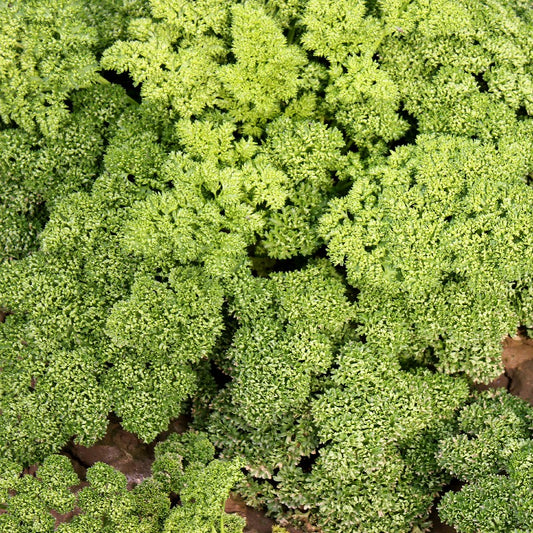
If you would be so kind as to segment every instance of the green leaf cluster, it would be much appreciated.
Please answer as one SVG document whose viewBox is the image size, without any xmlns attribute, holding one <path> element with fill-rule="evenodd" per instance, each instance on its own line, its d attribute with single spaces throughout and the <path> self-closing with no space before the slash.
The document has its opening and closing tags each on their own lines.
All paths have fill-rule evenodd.
<svg viewBox="0 0 533 533">
<path fill-rule="evenodd" d="M 262 2 L 221 2 L 217 0 L 166 2 L 151 0 L 152 18 L 133 19 L 128 30 L 130 39 L 118 41 L 103 53 L 102 66 L 121 72 L 128 71 L 136 84 L 142 84 L 141 94 L 146 100 L 171 109 L 174 116 L 189 118 L 200 116 L 208 110 L 224 110 L 230 118 L 242 123 L 241 131 L 246 134 L 259 134 L 267 121 L 279 115 L 283 108 L 295 103 L 299 96 L 305 95 L 318 82 L 316 68 L 307 68 L 308 61 L 304 52 L 298 46 L 288 43 L 280 24 L 269 12 L 278 11 L 273 4 L 266 9 Z M 280 19 L 285 21 L 296 8 L 289 5 L 281 8 Z M 313 103 L 308 96 L 303 110 L 313 111 Z"/>
<path fill-rule="evenodd" d="M 109 124 L 114 123 L 128 104 L 128 99 L 122 87 L 110 84 L 99 84 L 78 91 L 71 95 L 72 108 L 63 121 L 59 130 L 53 134 L 45 135 L 15 127 L 0 129 L 0 186 L 2 190 L 0 197 L 0 223 L 2 230 L 0 237 L 0 260 L 21 257 L 36 249 L 36 238 L 47 222 L 49 213 L 54 203 L 67 194 L 88 188 L 100 172 L 104 146 L 109 134 Z"/>
<path fill-rule="evenodd" d="M 526 532 L 533 528 L 533 445 L 531 427 L 533 410 L 526 402 L 503 391 L 482 393 L 475 401 L 462 409 L 459 418 L 460 433 L 441 441 L 437 457 L 439 464 L 464 483 L 459 492 L 446 492 L 439 505 L 439 514 L 443 520 L 452 525 L 461 533 L 473 533 L 479 531 L 503 532 L 507 531 Z"/>
<path fill-rule="evenodd" d="M 445 133 L 475 137 L 485 140 L 494 140 L 511 133 L 524 116 L 531 115 L 533 102 L 531 18 L 520 15 L 520 1 L 482 2 L 471 0 L 456 2 L 445 0 L 430 2 L 421 0 L 408 3 L 389 27 L 388 35 L 379 48 L 380 62 L 391 75 L 401 97 L 404 110 L 415 118 L 420 133 Z"/>
<path fill-rule="evenodd" d="M 22 475 L 22 466 L 3 458 L 0 463 L 0 503 L 5 511 L 0 516 L 0 532 L 5 533 L 21 533 L 54 532 L 55 518 L 49 511 L 53 510 L 59 514 L 66 513 L 73 509 L 75 501 L 75 495 L 68 489 L 80 481 L 72 468 L 70 461 L 67 457 L 51 455 L 46 458 L 38 470 L 38 476 Z"/>
<path fill-rule="evenodd" d="M 66 101 L 72 91 L 88 87 L 97 81 L 98 63 L 94 53 L 98 37 L 96 29 L 90 26 L 83 3 L 75 0 L 46 1 L 32 0 L 27 1 L 3 1 L 0 10 L 0 23 L 2 27 L 0 46 L 0 118 L 4 124 L 16 123 L 27 131 L 41 130 L 45 135 L 56 133 L 68 114 Z"/>
<path fill-rule="evenodd" d="M 77 192 L 57 200 L 45 230 L 40 234 L 40 250 L 19 261 L 4 263 L 0 276 L 0 307 L 13 311 L 0 331 L 1 391 L 0 401 L 3 423 L 0 428 L 2 454 L 28 464 L 60 449 L 74 434 L 79 443 L 90 444 L 105 433 L 108 412 L 114 410 L 124 418 L 124 426 L 148 441 L 167 428 L 169 419 L 181 414 L 183 403 L 195 389 L 196 377 L 191 364 L 206 357 L 222 328 L 220 313 L 222 302 L 221 289 L 199 267 L 178 265 L 161 277 L 139 258 L 133 257 L 125 245 L 124 228 L 133 203 L 148 194 L 143 182 L 154 170 L 118 154 L 117 149 L 149 134 L 142 121 L 143 111 L 127 110 L 110 142 L 102 173 L 91 192 Z M 129 120 L 134 112 L 139 120 L 131 126 Z M 192 321 L 197 320 L 197 328 L 189 329 Z"/>
<path fill-rule="evenodd" d="M 62 195 L 88 187 L 101 169 L 101 162 L 110 124 L 115 122 L 129 100 L 122 88 L 109 82 L 98 73 L 99 67 L 98 57 L 108 44 L 122 35 L 127 18 L 145 13 L 142 0 L 136 0 L 122 4 L 121 0 L 106 0 L 98 3 L 70 0 L 56 2 L 36 0 L 27 1 L 11 0 L 0 4 L 0 137 L 0 223 L 2 230 L 0 237 L 0 260 L 22 257 L 36 248 L 35 240 L 47 221 L 50 206 Z"/>
<path fill-rule="evenodd" d="M 267 278 L 244 279 L 232 287 L 233 299 L 230 307 L 239 324 L 227 353 L 229 358 L 226 370 L 233 380 L 215 397 L 209 427 L 215 441 L 229 457 L 241 456 L 251 477 L 238 488 L 254 504 L 265 504 L 272 514 L 288 513 L 295 520 L 304 512 L 324 531 L 405 531 L 424 521 L 435 496 L 447 479 L 435 459 L 439 437 L 453 433 L 454 413 L 468 397 L 467 381 L 424 370 L 403 371 L 397 357 L 373 346 L 344 341 L 352 336 L 350 320 L 357 316 L 345 295 L 345 288 L 326 262 L 319 262 L 302 270 L 272 274 Z"/>
<path fill-rule="evenodd" d="M 317 379 L 328 371 L 333 362 L 335 348 L 346 333 L 350 319 L 354 316 L 352 307 L 344 294 L 345 288 L 326 261 L 322 261 L 298 271 L 272 274 L 269 278 L 252 277 L 248 272 L 233 280 L 229 289 L 231 294 L 230 312 L 236 317 L 240 327 L 234 333 L 232 343 L 225 355 L 227 359 L 226 365 L 231 369 L 232 383 L 221 393 L 223 398 L 222 404 L 247 424 L 260 430 L 266 427 L 275 427 L 278 422 L 288 416 L 295 417 L 306 409 L 309 396 L 317 387 Z"/>
<path fill-rule="evenodd" d="M 468 388 L 465 381 L 425 370 L 404 371 L 395 356 L 357 343 L 347 343 L 338 356 L 338 368 L 333 371 L 331 381 L 313 404 L 312 411 L 320 442 L 318 456 L 310 474 L 304 477 L 301 488 L 306 506 L 315 511 L 321 529 L 326 532 L 345 531 L 408 531 L 424 522 L 435 496 L 447 480 L 435 459 L 439 438 L 454 431 L 453 422 L 455 413 L 468 397 Z"/>
<path fill-rule="evenodd" d="M 198 533 L 242 533 L 245 521 L 238 516 L 224 513 L 224 504 L 229 492 L 242 475 L 237 462 L 224 462 L 214 458 L 214 449 L 205 434 L 189 432 L 181 435 L 174 434 L 156 446 L 152 477 L 147 478 L 129 492 L 126 476 L 109 465 L 97 462 L 87 470 L 86 481 L 81 484 L 68 458 L 62 455 L 48 455 L 37 470 L 36 475 L 21 475 L 22 467 L 4 459 L 0 464 L 0 502 L 6 510 L 0 516 L 0 532 L 5 533 L 117 533 L 121 532 L 142 533 L 178 533 L 188 531 Z M 172 506 L 170 496 L 179 497 L 180 505 Z M 64 519 L 56 526 L 56 518 Z"/>
<path fill-rule="evenodd" d="M 334 263 L 345 265 L 349 283 L 360 290 L 358 301 L 360 329 L 368 341 L 405 359 L 416 359 L 451 374 L 462 371 L 477 381 L 491 380 L 501 372 L 501 340 L 527 318 L 531 303 L 529 292 L 532 265 L 529 250 L 532 244 L 526 229 L 533 200 L 533 192 L 523 178 L 531 170 L 530 150 L 531 137 L 502 141 L 497 144 L 460 137 L 427 134 L 418 136 L 415 144 L 399 147 L 383 162 L 354 175 L 352 188 L 346 196 L 329 202 L 329 212 L 322 217 L 320 231 L 328 243 L 328 254 Z"/>
</svg>

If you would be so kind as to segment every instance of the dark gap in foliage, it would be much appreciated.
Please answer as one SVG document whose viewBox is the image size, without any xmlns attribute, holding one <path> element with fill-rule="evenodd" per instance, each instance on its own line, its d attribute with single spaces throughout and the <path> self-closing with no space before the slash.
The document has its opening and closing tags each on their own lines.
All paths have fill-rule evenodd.
<svg viewBox="0 0 533 533">
<path fill-rule="evenodd" d="M 368 168 L 369 164 L 368 161 L 372 161 L 372 157 L 369 149 L 365 147 L 359 147 L 353 143 L 348 146 L 348 151 L 360 154 L 359 155 L 364 168 Z"/>
<path fill-rule="evenodd" d="M 331 378 L 334 373 L 340 368 L 340 365 L 338 361 L 338 353 L 335 358 L 334 361 L 329 368 L 326 374 L 323 375 L 326 376 L 322 379 L 322 383 L 326 383 L 326 379 Z"/>
<path fill-rule="evenodd" d="M 14 313 L 13 312 L 9 310 L 4 308 L 0 308 L 0 323 L 4 323 L 7 316 L 8 316 Z"/>
<path fill-rule="evenodd" d="M 81 483 L 82 482 L 86 481 L 86 470 L 92 466 L 92 465 L 84 461 L 75 454 L 73 453 L 74 441 L 74 437 L 72 437 L 65 446 L 61 449 L 59 453 L 69 458 L 76 472 L 80 478 Z M 79 464 L 82 468 L 76 468 Z"/>
<path fill-rule="evenodd" d="M 339 180 L 335 173 L 333 176 L 333 182 L 334 184 L 332 188 L 330 197 L 343 197 L 347 195 L 351 189 L 353 182 L 351 179 L 347 179 Z"/>
<path fill-rule="evenodd" d="M 327 259 L 328 257 L 328 251 L 327 246 L 326 244 L 322 244 L 313 254 L 313 258 L 322 259 Z"/>
<path fill-rule="evenodd" d="M 227 348 L 231 345 L 232 341 L 232 337 L 235 330 L 239 328 L 239 323 L 237 319 L 231 311 L 229 301 L 226 297 L 223 302 L 221 311 L 225 327 L 224 332 L 220 335 L 227 341 Z M 232 335 L 228 335 L 228 329 L 231 334 Z"/>
<path fill-rule="evenodd" d="M 427 346 L 423 351 L 421 356 L 416 358 L 408 357 L 400 357 L 399 360 L 400 368 L 405 372 L 412 373 L 416 373 L 417 370 L 422 369 L 428 370 L 433 373 L 438 373 L 437 368 L 438 359 L 435 353 L 435 350 L 433 346 Z"/>
<path fill-rule="evenodd" d="M 298 255 L 291 258 L 285 259 L 281 259 L 277 260 L 272 271 L 275 272 L 288 272 L 303 269 L 307 264 L 309 257 L 305 256 Z"/>
<path fill-rule="evenodd" d="M 256 143 L 259 146 L 263 146 L 263 144 L 267 141 L 268 137 L 266 130 L 266 128 L 262 128 L 261 133 L 259 136 L 252 136 L 252 138 Z M 242 133 L 240 133 L 242 130 L 242 124 L 241 122 L 238 130 L 237 130 L 242 137 Z"/>
<path fill-rule="evenodd" d="M 107 418 L 109 423 L 116 423 L 121 425 L 122 427 L 122 417 L 118 416 L 114 411 L 112 411 L 108 414 Z"/>
<path fill-rule="evenodd" d="M 236 143 L 238 143 L 243 137 L 242 133 L 237 129 L 232 133 L 233 141 Z"/>
<path fill-rule="evenodd" d="M 9 124 L 8 124 L 5 122 L 0 118 L 0 131 L 2 131 L 6 130 L 10 128 Z"/>
<path fill-rule="evenodd" d="M 512 394 L 512 387 L 513 383 L 512 380 L 512 376 L 508 373 L 507 369 L 504 368 L 504 375 L 506 379 L 507 377 L 507 384 L 505 388 L 509 394 Z"/>
<path fill-rule="evenodd" d="M 294 201 L 290 198 L 287 198 L 285 202 L 285 206 L 295 206 L 295 205 Z"/>
<path fill-rule="evenodd" d="M 489 88 L 488 84 L 484 78 L 483 73 L 478 73 L 473 75 L 477 84 L 480 92 L 483 93 L 489 92 Z"/>
<path fill-rule="evenodd" d="M 105 159 L 104 157 L 106 152 L 109 145 L 109 141 L 107 136 L 103 136 L 102 141 L 102 149 L 97 156 L 95 161 L 95 165 L 97 169 L 97 174 L 98 176 L 102 174 L 104 170 L 104 163 Z M 105 122 L 103 127 L 107 130 L 109 124 Z"/>
<path fill-rule="evenodd" d="M 279 484 L 275 479 L 278 475 L 280 470 L 281 469 L 277 467 L 273 469 L 271 478 L 266 478 L 265 481 L 269 484 L 276 488 L 277 488 Z"/>
<path fill-rule="evenodd" d="M 298 25 L 298 20 L 293 20 L 288 31 L 286 36 L 288 44 L 293 44 L 301 46 L 301 37 L 306 33 L 306 28 L 299 24 Z"/>
<path fill-rule="evenodd" d="M 442 373 L 437 369 L 436 365 L 432 363 L 427 363 L 429 364 L 425 364 L 418 366 L 426 370 L 429 370 L 431 373 L 436 374 Z"/>
<path fill-rule="evenodd" d="M 530 117 L 529 113 L 527 111 L 526 107 L 522 105 L 516 111 L 516 116 L 518 120 L 522 121 Z"/>
<path fill-rule="evenodd" d="M 358 151 L 356 146 L 355 145 L 353 140 L 349 137 L 348 137 L 347 133 L 336 125 L 333 126 L 325 120 L 326 124 L 327 122 L 329 127 L 335 127 L 340 130 L 343 136 L 344 144 L 344 145 L 341 149 L 341 153 L 342 155 L 346 155 L 350 152 L 354 152 L 354 153 Z"/>
<path fill-rule="evenodd" d="M 346 295 L 347 299 L 353 304 L 358 303 L 359 295 L 361 291 L 357 288 L 350 285 L 347 279 L 347 270 L 345 265 L 334 265 L 334 267 L 337 272 L 341 277 L 345 287 Z"/>
<path fill-rule="evenodd" d="M 459 273 L 455 272 L 449 272 L 444 275 L 444 276 L 442 280 L 442 284 L 445 285 L 448 283 L 461 283 L 465 281 L 466 277 L 463 275 Z"/>
<path fill-rule="evenodd" d="M 317 63 L 323 66 L 327 69 L 329 70 L 331 65 L 328 59 L 322 56 L 315 55 L 313 52 L 308 50 L 307 53 L 307 57 L 310 63 Z M 324 89 L 325 87 L 327 85 L 324 85 Z"/>
<path fill-rule="evenodd" d="M 398 111 L 398 115 L 403 119 L 410 125 L 408 129 L 401 139 L 393 141 L 389 144 L 390 151 L 394 151 L 399 146 L 414 144 L 419 133 L 418 121 L 415 116 L 414 116 L 405 109 L 402 102 Z"/>
<path fill-rule="evenodd" d="M 38 204 L 35 207 L 34 215 L 34 219 L 41 227 L 45 226 L 49 219 L 50 214 L 47 208 L 46 202 L 43 201 Z"/>
<path fill-rule="evenodd" d="M 212 191 L 208 190 L 206 186 L 203 183 L 201 186 L 201 192 L 205 200 L 210 201 L 211 201 L 215 200 L 216 196 Z"/>
<path fill-rule="evenodd" d="M 235 55 L 232 50 L 229 50 L 226 55 L 226 59 L 224 63 L 225 64 L 236 64 L 237 62 L 236 56 Z M 176 49 L 179 50 L 179 49 L 180 48 Z"/>
<path fill-rule="evenodd" d="M 67 99 L 65 102 L 65 105 L 67 109 L 69 112 L 70 114 L 73 111 L 74 107 L 73 108 L 73 103 L 71 99 Z"/>
<path fill-rule="evenodd" d="M 284 101 L 280 102 L 280 109 L 281 113 L 285 113 L 286 110 L 289 105 L 289 101 Z"/>
<path fill-rule="evenodd" d="M 166 181 L 160 190 L 163 191 L 163 190 L 167 191 L 172 190 L 176 188 L 176 181 L 174 180 L 170 180 L 172 181 Z"/>
<path fill-rule="evenodd" d="M 312 472 L 313 467 L 320 455 L 318 448 L 314 453 L 312 453 L 308 456 L 303 456 L 297 465 L 303 472 L 308 474 Z"/>
<path fill-rule="evenodd" d="M 375 0 L 364 0 L 364 3 L 366 7 L 367 11 L 367 15 L 373 16 L 377 18 L 381 18 L 382 16 L 381 10 L 379 6 L 379 3 Z"/>
<path fill-rule="evenodd" d="M 218 388 L 219 389 L 223 389 L 226 385 L 232 381 L 232 377 L 219 368 L 219 366 L 212 359 L 210 362 L 210 373 L 214 380 Z"/>
<path fill-rule="evenodd" d="M 104 167 L 104 157 L 107 152 L 107 149 L 109 145 L 110 137 L 109 132 L 109 128 L 111 125 L 107 120 L 102 123 L 102 131 L 105 133 L 102 136 L 102 149 L 97 157 L 97 167 L 99 170 L 99 175 L 103 171 Z"/>
<path fill-rule="evenodd" d="M 74 455 L 68 447 L 67 444 L 59 453 L 64 456 L 65 456 L 70 460 L 71 464 L 79 479 L 79 483 L 85 483 L 87 480 L 86 472 L 87 474 L 87 469 L 91 467 L 92 465 L 85 463 L 79 458 Z M 70 444 L 72 445 L 72 441 Z"/>
<path fill-rule="evenodd" d="M 528 327 L 526 325 L 522 324 L 518 326 L 517 331 L 517 335 L 518 335 L 525 338 L 530 338 L 528 331 Z"/>
<path fill-rule="evenodd" d="M 224 323 L 224 327 L 217 339 L 212 353 L 214 354 L 209 363 L 209 373 L 212 378 L 219 389 L 223 388 L 232 380 L 231 373 L 231 362 L 227 360 L 226 353 L 232 345 L 234 336 L 240 326 L 238 319 L 230 310 L 229 302 L 226 298 L 223 303 L 221 311 Z"/>
<path fill-rule="evenodd" d="M 445 493 L 450 492 L 459 492 L 465 484 L 454 477 L 448 484 L 443 487 L 442 491 L 438 494 L 433 503 L 429 517 L 432 523 L 432 531 L 447 532 L 455 532 L 456 530 L 452 527 L 442 521 L 439 516 L 438 511 L 438 506 Z"/>
<path fill-rule="evenodd" d="M 140 104 L 142 100 L 141 95 L 141 90 L 139 85 L 135 85 L 133 80 L 126 71 L 120 74 L 112 70 L 101 70 L 100 74 L 103 78 L 112 83 L 117 84 L 123 87 L 129 97 L 135 101 Z"/>
<path fill-rule="evenodd" d="M 372 57 L 372 61 L 378 63 L 381 61 L 381 57 L 379 53 L 380 52 L 375 52 Z M 371 84 L 373 85 L 375 82 Z"/>
<path fill-rule="evenodd" d="M 127 177 L 127 179 L 130 183 L 135 184 L 136 184 L 136 180 L 134 175 L 130 174 L 128 174 Z"/>
<path fill-rule="evenodd" d="M 268 210 L 268 207 L 266 201 L 262 201 L 256 205 L 256 211 L 264 211 Z"/>
<path fill-rule="evenodd" d="M 514 12 L 517 16 L 519 18 L 526 21 L 533 21 L 532 6 L 530 2 L 524 1 L 526 2 L 510 2 L 509 6 Z"/>
<path fill-rule="evenodd" d="M 257 256 L 253 255 L 254 246 L 250 246 L 249 255 L 251 262 L 251 272 L 254 277 L 267 277 L 271 272 L 275 270 L 275 265 L 278 260 L 265 256 Z"/>
<path fill-rule="evenodd" d="M 251 269 L 253 277 L 268 277 L 271 273 L 280 272 L 287 272 L 304 269 L 311 258 L 327 258 L 327 249 L 325 245 L 318 248 L 312 257 L 300 255 L 285 259 L 277 259 L 262 255 L 256 255 L 256 247 L 253 245 L 248 247 L 248 255 L 251 261 Z"/>
<path fill-rule="evenodd" d="M 345 155 L 349 152 L 357 152 L 358 150 L 354 145 L 354 141 L 349 137 L 345 130 L 343 125 L 338 122 L 332 115 L 328 114 L 326 110 L 323 110 L 323 113 L 319 120 L 329 129 L 335 128 L 342 133 L 344 141 L 344 146 L 340 150 L 341 154 Z M 321 93 L 320 99 L 321 98 L 324 100 L 326 98 L 325 91 Z"/>
</svg>

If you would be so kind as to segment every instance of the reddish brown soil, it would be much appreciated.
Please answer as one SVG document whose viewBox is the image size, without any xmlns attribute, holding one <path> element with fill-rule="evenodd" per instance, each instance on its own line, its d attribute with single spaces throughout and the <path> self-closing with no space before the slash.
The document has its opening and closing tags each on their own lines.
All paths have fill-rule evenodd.
<svg viewBox="0 0 533 533">
<path fill-rule="evenodd" d="M 430 530 L 431 533 L 456 533 L 456 530 L 452 527 L 444 523 L 440 519 L 436 506 L 432 510 L 429 518 L 433 524 L 432 528 Z"/>
<path fill-rule="evenodd" d="M 147 444 L 141 441 L 138 437 L 122 428 L 118 419 L 111 418 L 105 437 L 89 448 L 71 443 L 65 447 L 64 453 L 70 457 L 81 479 L 85 478 L 86 469 L 97 462 L 105 462 L 125 474 L 128 481 L 128 489 L 140 483 L 146 478 L 151 476 L 151 468 L 154 458 L 154 451 L 155 443 Z M 180 433 L 186 430 L 189 420 L 185 417 L 181 417 L 172 422 L 168 430 L 160 435 L 156 442 L 162 440 L 172 432 Z"/>
<path fill-rule="evenodd" d="M 274 521 L 268 518 L 262 513 L 250 507 L 246 506 L 244 500 L 237 495 L 233 495 L 227 500 L 225 508 L 226 512 L 239 514 L 241 516 L 246 519 L 247 524 L 246 533 L 271 533 L 272 528 L 275 523 Z"/>
<path fill-rule="evenodd" d="M 518 335 L 512 338 L 510 337 L 505 338 L 502 358 L 505 368 L 507 377 L 509 378 L 508 390 L 513 394 L 522 398 L 533 405 L 533 339 Z"/>
</svg>

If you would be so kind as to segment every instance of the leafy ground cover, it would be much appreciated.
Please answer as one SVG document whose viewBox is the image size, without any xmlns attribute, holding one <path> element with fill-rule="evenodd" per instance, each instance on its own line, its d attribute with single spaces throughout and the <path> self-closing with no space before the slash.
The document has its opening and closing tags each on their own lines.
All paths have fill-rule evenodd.
<svg viewBox="0 0 533 533">
<path fill-rule="evenodd" d="M 528 230 L 533 204 L 533 9 L 523 0 L 231 0 L 12 0 L 0 2 L 0 438 L 2 527 L 9 531 L 54 530 L 53 513 L 75 513 L 61 529 L 76 532 L 129 530 L 208 533 L 243 530 L 243 522 L 223 514 L 223 501 L 230 489 L 283 524 L 331 533 L 358 531 L 373 533 L 416 532 L 427 528 L 429 511 L 455 475 L 465 486 L 454 496 L 443 495 L 438 512 L 463 531 L 530 531 L 530 499 L 517 507 L 510 496 L 519 487 L 531 487 L 531 407 L 505 392 L 480 394 L 475 385 L 496 379 L 506 364 L 511 392 L 525 382 L 529 360 L 501 355 L 502 339 L 519 329 L 527 335 L 533 311 L 533 237 Z M 75 497 L 66 489 L 77 481 L 61 452 L 104 442 L 112 420 L 147 445 L 158 441 L 155 461 L 137 489 L 127 492 L 128 478 L 97 461 L 87 472 L 88 484 Z M 185 414 L 190 420 L 187 433 L 164 432 Z M 40 516 L 33 527 L 24 512 Z M 35 464 L 35 476 L 20 475 Z"/>
<path fill-rule="evenodd" d="M 111 419 L 105 437 L 90 447 L 69 443 L 62 451 L 70 460 L 79 478 L 85 481 L 88 468 L 98 462 L 110 465 L 125 475 L 129 491 L 152 476 L 152 465 L 155 458 L 154 449 L 157 442 L 164 441 L 171 433 L 184 433 L 192 420 L 183 416 L 171 423 L 167 431 L 159 435 L 153 443 L 146 444 L 135 435 L 122 429 L 119 419 Z M 509 390 L 512 394 L 533 403 L 533 341 L 526 337 L 516 336 L 505 340 L 502 356 L 505 366 L 505 373 L 489 385 L 477 385 L 478 390 L 488 390 L 492 388 Z M 245 533 L 271 533 L 275 522 L 260 512 L 248 507 L 243 499 L 234 493 L 225 503 L 226 512 L 236 513 L 246 519 Z M 433 524 L 429 531 L 433 533 L 452 533 L 456 530 L 441 521 L 434 507 L 431 517 Z M 289 532 L 300 533 L 314 530 L 309 524 L 301 530 L 286 524 Z M 72 513 L 55 516 L 57 524 L 70 521 Z M 32 465 L 26 469 L 27 474 L 36 475 L 37 465 Z M 73 490 L 77 491 L 88 485 L 82 480 Z M 461 485 L 451 484 L 456 490 Z"/>
<path fill-rule="evenodd" d="M 159 435 L 153 442 L 148 444 L 121 427 L 119 419 L 111 418 L 107 427 L 106 435 L 94 445 L 87 447 L 70 442 L 63 449 L 61 453 L 69 459 L 79 479 L 70 489 L 76 493 L 87 486 L 87 469 L 97 463 L 104 463 L 123 473 L 129 490 L 151 478 L 152 474 L 152 466 L 155 459 L 154 449 L 157 443 L 164 441 L 171 434 L 179 434 L 186 431 L 191 422 L 190 418 L 183 416 L 171 422 L 167 431 Z M 527 337 L 518 336 L 505 338 L 502 356 L 506 371 L 489 385 L 477 384 L 476 388 L 480 391 L 494 389 L 506 390 L 533 405 L 533 341 Z M 262 512 L 247 506 L 245 501 L 234 492 L 225 503 L 225 512 L 238 514 L 246 520 L 245 533 L 271 533 L 275 522 Z M 428 531 L 432 533 L 453 533 L 457 530 L 443 522 L 437 512 L 437 505 L 441 503 L 440 496 L 435 502 L 430 518 L 433 524 Z M 79 511 L 61 513 L 52 512 L 56 526 L 70 522 Z M 287 530 L 291 533 L 304 533 L 316 530 L 308 523 L 302 525 L 301 529 L 285 524 Z M 31 465 L 24 470 L 25 475 L 35 476 L 39 465 Z M 462 486 L 455 481 L 448 488 L 451 495 Z M 506 445 L 509 441 L 508 435 L 501 444 Z M 491 497 L 483 494 L 483 500 Z M 511 499 L 517 499 L 514 493 Z M 0 509 L 1 514 L 6 509 Z"/>
</svg>

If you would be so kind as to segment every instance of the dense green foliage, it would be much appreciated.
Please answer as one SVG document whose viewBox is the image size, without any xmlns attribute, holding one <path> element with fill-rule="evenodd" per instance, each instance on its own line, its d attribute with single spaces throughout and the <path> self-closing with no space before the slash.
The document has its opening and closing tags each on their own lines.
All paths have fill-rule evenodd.
<svg viewBox="0 0 533 533">
<path fill-rule="evenodd" d="M 484 393 L 473 403 L 465 407 L 459 415 L 460 433 L 442 441 L 437 456 L 440 464 L 464 483 L 460 491 L 446 493 L 439 505 L 440 515 L 461 533 L 474 533 L 479 531 L 504 532 L 527 532 L 533 529 L 533 435 L 532 431 L 533 409 L 524 401 L 501 391 L 493 394 Z"/>
<path fill-rule="evenodd" d="M 110 124 L 114 123 L 127 105 L 127 96 L 120 86 L 108 84 L 99 84 L 78 91 L 72 97 L 72 111 L 66 116 L 57 132 L 46 136 L 19 128 L 0 128 L 0 181 L 2 188 L 0 199 L 0 223 L 2 230 L 0 237 L 0 260 L 11 258 L 20 258 L 35 248 L 35 239 L 47 221 L 49 209 L 64 195 L 89 188 L 100 171 L 102 158 Z"/>
<path fill-rule="evenodd" d="M 424 521 L 436 493 L 446 481 L 435 459 L 439 437 L 452 433 L 454 412 L 468 396 L 466 382 L 426 371 L 408 372 L 402 370 L 396 357 L 369 350 L 358 343 L 348 343 L 341 351 L 331 378 L 322 386 L 315 382 L 310 391 L 324 390 L 317 400 L 306 390 L 307 401 L 291 399 L 298 393 L 290 381 L 291 369 L 298 369 L 298 363 L 287 360 L 278 380 L 270 380 L 272 391 L 254 384 L 252 391 L 263 392 L 262 399 L 252 395 L 253 404 L 244 401 L 251 397 L 250 382 L 240 377 L 240 364 L 233 358 L 236 378 L 218 399 L 221 405 L 211 424 L 218 443 L 225 445 L 228 456 L 241 455 L 246 462 L 248 469 L 258 481 L 243 484 L 241 489 L 253 502 L 266 504 L 273 513 L 288 512 L 296 517 L 311 516 L 324 532 L 351 531 L 408 531 L 410 526 Z M 247 357 L 269 366 L 268 357 L 249 341 Z M 253 409 L 268 398 L 269 406 L 264 416 L 254 415 Z M 262 371 L 245 367 L 249 380 L 260 381 Z M 319 329 L 327 329 L 328 314 L 315 322 Z M 251 334 L 244 325 L 234 336 Z M 232 350 L 238 355 L 240 342 L 236 340 Z M 295 331 L 290 340 L 294 344 L 300 340 Z M 312 470 L 306 463 L 306 455 L 312 457 Z M 268 341 L 264 328 L 256 333 Z M 311 350 L 318 343 L 307 341 Z M 275 409 L 276 419 L 268 414 Z M 311 293 L 311 301 L 317 297 Z"/>
<path fill-rule="evenodd" d="M 241 460 L 248 475 L 238 488 L 251 504 L 264 505 L 272 515 L 316 524 L 323 532 L 407 532 L 424 524 L 432 502 L 452 473 L 472 483 L 459 495 L 477 502 L 488 488 L 452 465 L 468 466 L 468 446 L 451 446 L 473 431 L 454 422 L 473 381 L 487 381 L 501 373 L 500 349 L 503 336 L 530 322 L 533 313 L 532 238 L 528 228 L 533 202 L 533 12 L 525 0 L 60 0 L 0 1 L 0 314 L 9 312 L 0 328 L 0 454 L 6 465 L 40 463 L 60 506 L 72 504 L 64 482 L 55 481 L 56 454 L 71 439 L 88 446 L 104 435 L 110 411 L 121 417 L 123 426 L 149 443 L 185 410 L 214 441 L 222 457 Z M 237 479 L 228 463 L 212 462 L 214 449 L 197 445 L 203 466 L 182 466 L 180 441 L 171 437 L 159 450 L 152 481 L 137 493 L 125 493 L 121 476 L 101 465 L 91 471 L 95 482 L 84 493 L 79 530 L 103 519 L 112 528 L 164 527 L 169 533 L 193 522 L 198 533 L 221 528 L 208 517 Z M 445 497 L 442 512 L 459 525 L 475 519 L 477 510 Z M 527 446 L 512 460 L 480 475 L 500 484 L 501 471 L 531 475 L 517 465 Z M 41 479 L 25 476 L 10 506 L 27 505 Z M 161 521 L 167 505 L 154 486 L 182 494 L 182 505 Z M 49 528 L 52 501 L 35 499 L 35 508 Z M 198 479 L 218 480 L 212 492 L 202 492 Z M 507 434 L 511 441 L 524 438 L 514 424 Z M 108 489 L 114 494 L 100 511 L 98 501 Z M 471 404 L 467 409 L 492 410 L 488 402 Z M 500 503 L 504 516 L 514 516 L 512 508 Z M 504 446 L 497 435 L 486 446 Z M 17 481 L 20 470 L 5 466 Z"/>
<path fill-rule="evenodd" d="M 186 531 L 197 533 L 242 533 L 244 520 L 238 516 L 224 513 L 224 503 L 231 488 L 242 475 L 238 463 L 214 460 L 214 448 L 205 435 L 200 433 L 187 433 L 179 435 L 175 434 L 156 446 L 152 477 L 145 479 L 131 491 L 127 490 L 126 476 L 105 463 L 96 463 L 87 470 L 86 483 L 82 486 L 67 457 L 60 455 L 49 455 L 34 475 L 21 475 L 22 467 L 4 459 L 0 464 L 0 503 L 7 511 L 0 515 L 0 532 L 5 533 L 46 533 L 56 531 L 63 533 L 182 533 Z M 56 518 L 74 511 L 72 518 L 56 525 Z M 179 497 L 180 505 L 171 506 L 171 496 Z"/>
<path fill-rule="evenodd" d="M 0 199 L 0 259 L 18 258 L 33 249 L 36 235 L 43 229 L 49 207 L 62 195 L 88 187 L 99 172 L 109 125 L 115 122 L 129 100 L 121 87 L 110 83 L 100 75 L 98 57 L 107 44 L 123 35 L 128 17 L 145 13 L 142 1 L 100 0 L 97 4 L 68 0 L 55 1 L 29 0 L 31 1 L 0 1 L 0 167 L 1 194 Z"/>
<path fill-rule="evenodd" d="M 485 143 L 463 137 L 419 135 L 415 144 L 396 148 L 386 162 L 354 176 L 353 187 L 345 197 L 331 201 L 329 213 L 322 218 L 321 232 L 328 242 L 328 250 L 333 262 L 346 264 L 348 281 L 361 291 L 358 301 L 360 331 L 366 335 L 369 342 L 397 354 L 404 359 L 417 358 L 447 373 L 463 372 L 477 380 L 488 381 L 497 374 L 503 335 L 528 319 L 531 302 L 529 292 L 518 290 L 531 284 L 531 249 L 533 242 L 526 230 L 533 201 L 533 190 L 523 180 L 530 167 L 521 152 L 525 148 L 516 142 Z"/>
</svg>

